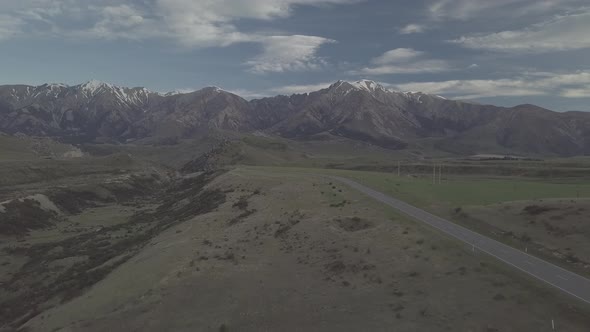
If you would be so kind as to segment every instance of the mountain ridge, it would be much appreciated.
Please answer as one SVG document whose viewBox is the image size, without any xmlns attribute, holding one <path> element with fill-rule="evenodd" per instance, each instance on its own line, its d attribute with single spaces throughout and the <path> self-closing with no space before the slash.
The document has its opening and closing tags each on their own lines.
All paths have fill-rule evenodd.
<svg viewBox="0 0 590 332">
<path fill-rule="evenodd" d="M 368 79 L 351 82 L 340 80 L 323 89 L 303 94 L 283 95 L 247 100 L 236 94 L 217 87 L 208 87 L 189 93 L 158 93 L 141 87 L 129 88 L 93 80 L 82 84 L 71 86 L 58 83 L 49 83 L 38 86 L 16 85 L 0 85 L 0 130 L 9 134 L 22 133 L 29 135 L 62 137 L 84 142 L 108 140 L 123 142 L 149 137 L 196 137 L 210 130 L 223 130 L 239 132 L 261 131 L 290 139 L 308 140 L 318 136 L 341 137 L 362 141 L 390 149 L 401 149 L 426 139 L 435 140 L 436 148 L 460 154 L 476 152 L 503 151 L 570 156 L 590 154 L 590 113 L 573 112 L 559 113 L 535 105 L 523 104 L 508 108 L 450 99 L 420 92 L 398 92 Z"/>
</svg>

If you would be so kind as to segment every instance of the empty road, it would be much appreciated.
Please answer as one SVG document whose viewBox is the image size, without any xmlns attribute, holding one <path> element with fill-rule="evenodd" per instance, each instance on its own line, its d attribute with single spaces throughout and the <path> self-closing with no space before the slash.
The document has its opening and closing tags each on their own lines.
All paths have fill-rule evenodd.
<svg viewBox="0 0 590 332">
<path fill-rule="evenodd" d="M 464 242 L 500 260 L 549 284 L 583 301 L 590 303 L 590 280 L 533 256 L 472 231 L 399 200 L 365 186 L 349 179 L 330 175 L 330 178 L 344 183 L 357 190 L 406 214 Z"/>
</svg>

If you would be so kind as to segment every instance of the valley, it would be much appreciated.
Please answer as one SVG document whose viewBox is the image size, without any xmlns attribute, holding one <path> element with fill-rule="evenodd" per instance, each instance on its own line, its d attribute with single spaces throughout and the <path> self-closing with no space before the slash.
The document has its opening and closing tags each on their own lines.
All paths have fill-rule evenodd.
<svg viewBox="0 0 590 332">
<path fill-rule="evenodd" d="M 214 331 L 278 329 L 292 321 L 311 330 L 387 330 L 392 324 L 408 330 L 429 325 L 432 329 L 547 330 L 547 312 L 566 330 L 583 331 L 590 322 L 587 305 L 490 257 L 409 218 L 326 176 L 337 175 L 356 180 L 517 248 L 526 246 L 530 253 L 583 275 L 589 275 L 583 227 L 590 190 L 585 158 L 517 161 L 509 160 L 478 161 L 441 154 L 433 159 L 416 158 L 411 151 L 393 151 L 351 140 L 305 142 L 241 134 L 229 139 L 214 135 L 198 140 L 185 140 L 164 147 L 150 144 L 85 144 L 78 147 L 55 142 L 50 159 L 33 151 L 36 139 L 5 137 L 6 142 L 20 142 L 23 151 L 2 160 L 2 201 L 1 307 L 3 329 L 28 331 L 70 330 L 101 331 L 123 325 L 138 330 L 186 329 L 191 326 Z M 432 163 L 443 164 L 444 174 L 432 184 Z M 503 319 L 507 310 L 524 318 L 517 323 Z M 80 154 L 61 153 L 79 148 Z"/>
<path fill-rule="evenodd" d="M 396 325 L 401 330 L 550 331 L 552 321 L 565 331 L 585 331 L 590 323 L 590 307 L 585 303 L 337 181 L 330 176 L 348 178 L 582 276 L 590 276 L 586 228 L 590 196 L 590 160 L 582 154 L 587 144 L 576 140 L 581 150 L 568 150 L 573 141 L 544 141 L 543 150 L 522 140 L 514 144 L 498 139 L 502 126 L 483 142 L 445 119 L 424 132 L 424 118 L 368 120 L 359 110 L 391 112 L 390 106 L 418 96 L 431 110 L 450 101 L 434 96 L 400 95 L 364 81 L 354 84 L 340 81 L 328 89 L 305 96 L 280 97 L 246 102 L 217 88 L 186 95 L 139 96 L 144 90 L 118 88 L 100 83 L 76 87 L 43 87 L 56 92 L 57 99 L 46 105 L 53 119 L 62 112 L 59 99 L 90 97 L 94 104 L 114 93 L 127 110 L 123 111 L 109 104 L 95 108 L 97 118 L 108 119 L 117 109 L 116 130 L 107 122 L 95 123 L 90 116 L 74 127 L 40 119 L 30 106 L 7 113 L 18 122 L 0 120 L 5 132 L 0 138 L 0 331 L 96 331 L 129 329 L 145 331 L 180 330 L 233 331 L 285 330 L 285 325 L 312 331 L 372 330 L 385 331 Z M 478 105 L 454 104 L 445 116 L 464 121 L 456 112 L 477 112 Z M 343 114 L 341 120 L 324 118 L 328 101 Z M 498 109 L 482 111 L 479 122 L 509 111 Z M 363 123 L 349 121 L 339 103 L 351 106 L 350 115 Z M 141 110 L 155 98 L 158 111 Z M 276 104 L 287 97 L 290 107 L 284 110 Z M 244 119 L 239 107 L 246 107 L 253 113 Z M 381 122 L 396 138 L 374 126 Z M 350 104 L 354 98 L 371 104 Z M 413 108 L 414 117 L 422 111 Z"/>
<path fill-rule="evenodd" d="M 0 0 L 0 332 L 590 332 L 590 0 L 419 0 Z"/>
<path fill-rule="evenodd" d="M 210 179 L 205 190 L 223 192 L 224 200 L 212 210 L 194 210 L 167 226 L 142 239 L 139 252 L 123 246 L 125 261 L 95 283 L 90 279 L 86 291 L 55 306 L 41 306 L 44 310 L 23 325 L 26 330 L 72 330 L 101 331 L 120 327 L 154 331 L 164 329 L 184 330 L 197 326 L 203 330 L 253 331 L 283 329 L 286 324 L 295 324 L 310 330 L 387 330 L 392 325 L 408 330 L 427 327 L 433 329 L 548 330 L 547 311 L 565 330 L 584 331 L 590 319 L 583 303 L 572 304 L 569 298 L 504 266 L 486 255 L 478 254 L 433 230 L 417 223 L 357 192 L 325 178 L 280 170 L 238 167 Z M 134 226 L 133 237 L 142 234 L 141 227 L 151 227 L 150 215 L 158 215 L 161 206 L 154 211 L 135 215 L 148 219 L 135 226 L 132 218 L 124 225 L 123 232 Z M 108 225 L 96 240 L 116 242 L 122 233 Z M 80 258 L 58 258 L 53 265 L 79 262 Z M 517 322 L 504 320 L 507 311 L 522 317 Z M 91 209 L 87 213 L 96 213 L 108 220 L 110 211 Z M 197 190 L 192 175 L 187 181 Z M 191 199 L 192 206 L 202 199 Z"/>
</svg>

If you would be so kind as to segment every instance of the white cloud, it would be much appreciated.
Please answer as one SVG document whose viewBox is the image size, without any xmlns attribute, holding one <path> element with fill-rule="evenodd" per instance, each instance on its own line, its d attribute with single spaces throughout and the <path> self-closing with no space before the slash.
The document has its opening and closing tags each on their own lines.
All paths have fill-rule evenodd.
<svg viewBox="0 0 590 332">
<path fill-rule="evenodd" d="M 397 63 L 402 62 L 416 58 L 423 55 L 425 53 L 409 48 L 396 48 L 398 49 L 391 50 L 386 52 L 382 55 L 371 60 L 372 63 L 378 65 L 383 65 L 393 63 Z"/>
<path fill-rule="evenodd" d="M 558 95 L 571 98 L 590 97 L 588 93 L 590 89 L 590 71 L 580 71 L 580 72 L 564 74 L 532 73 L 527 74 L 521 77 L 491 80 L 455 80 L 436 82 L 419 82 L 400 84 L 392 86 L 396 89 L 404 91 L 420 91 L 428 93 L 452 96 L 462 99 L 474 99 L 487 97 L 510 96 L 537 96 L 541 95 L 552 96 Z"/>
<path fill-rule="evenodd" d="M 498 80 L 455 80 L 439 82 L 424 82 L 400 84 L 396 85 L 396 89 L 407 91 L 419 91 L 432 94 L 445 95 L 450 95 L 455 96 L 460 99 L 473 99 L 486 97 L 509 96 L 526 96 L 541 95 L 545 94 L 541 91 L 527 87 L 525 82 L 519 80 L 502 79 Z"/>
<path fill-rule="evenodd" d="M 557 10 L 565 10 L 574 8 L 585 4 L 585 0 L 434 0 L 428 7 L 429 16 L 437 20 L 468 20 L 484 16 L 513 17 L 542 14 Z"/>
<path fill-rule="evenodd" d="M 590 8 L 584 11 L 567 15 L 559 16 L 551 20 L 521 30 L 507 31 L 485 35 L 477 36 L 464 36 L 452 42 L 470 48 L 510 52 L 529 52 L 536 53 L 590 48 Z"/>
<path fill-rule="evenodd" d="M 375 67 L 366 67 L 354 72 L 358 74 L 373 75 L 402 74 L 436 73 L 452 70 L 451 66 L 445 60 L 422 60 L 416 62 L 397 65 L 386 65 Z"/>
<path fill-rule="evenodd" d="M 380 56 L 370 60 L 374 66 L 351 71 L 350 74 L 357 75 L 377 75 L 400 74 L 434 73 L 448 71 L 452 69 L 448 62 L 443 60 L 425 58 L 425 53 L 408 48 L 399 48 L 385 52 Z"/>
<path fill-rule="evenodd" d="M 85 37 L 95 37 L 109 39 L 121 38 L 138 39 L 145 37 L 148 33 L 145 29 L 149 24 L 154 23 L 149 20 L 144 18 L 142 13 L 137 9 L 128 5 L 120 5 L 118 6 L 108 6 L 100 9 L 100 20 L 90 29 L 77 32 L 77 31 L 72 32 L 71 35 L 78 34 Z M 151 28 L 155 28 L 153 25 Z"/>
<path fill-rule="evenodd" d="M 590 85 L 587 86 L 582 88 L 579 88 L 565 89 L 559 94 L 563 97 L 570 98 L 590 98 Z"/>
<path fill-rule="evenodd" d="M 156 14 L 161 16 L 163 21 L 163 28 L 167 29 L 170 35 L 186 45 L 191 46 L 224 46 L 241 42 L 258 42 L 262 36 L 256 32 L 247 32 L 241 31 L 233 24 L 240 19 L 269 20 L 287 17 L 292 14 L 293 8 L 298 5 L 313 5 L 311 6 L 346 4 L 362 1 L 363 0 L 214 0 L 156 0 Z"/>
<path fill-rule="evenodd" d="M 262 43 L 264 49 L 263 53 L 245 63 L 251 67 L 250 71 L 255 73 L 278 72 L 312 70 L 320 68 L 326 64 L 325 60 L 315 54 L 323 44 L 336 42 L 329 39 L 313 36 L 294 35 L 292 36 L 273 36 L 262 39 Z"/>
<path fill-rule="evenodd" d="M 410 24 L 400 29 L 400 34 L 411 34 L 420 33 L 424 32 L 427 28 L 425 25 L 417 24 Z"/>
<path fill-rule="evenodd" d="M 9 15 L 0 15 L 0 41 L 4 39 L 8 39 L 13 37 L 19 34 L 24 23 L 20 18 L 13 17 Z"/>
<path fill-rule="evenodd" d="M 301 94 L 316 91 L 327 88 L 334 83 L 332 82 L 328 83 L 322 83 L 303 85 L 290 85 L 274 88 L 270 90 L 270 92 L 287 95 L 296 94 Z"/>
<path fill-rule="evenodd" d="M 268 21 L 287 17 L 291 15 L 295 7 L 303 5 L 314 6 L 340 5 L 360 2 L 366 0 L 146 0 L 122 5 L 119 0 L 3 0 L 0 4 L 0 12 L 5 11 L 11 15 L 0 15 L 0 40 L 17 35 L 26 28 L 28 32 L 46 36 L 48 32 L 60 37 L 115 39 L 135 39 L 164 38 L 171 39 L 187 47 L 222 47 L 244 42 L 262 44 L 263 53 L 247 62 L 253 72 L 279 72 L 317 69 L 325 64 L 325 60 L 315 55 L 322 45 L 333 41 L 324 37 L 293 35 L 281 35 L 275 36 L 257 31 L 242 31 L 235 25 L 238 21 L 246 19 L 262 21 Z"/>
<path fill-rule="evenodd" d="M 255 31 L 240 31 L 236 26 L 236 22 L 246 19 L 266 21 L 288 17 L 292 14 L 294 8 L 301 5 L 318 6 L 350 4 L 366 0 L 182 0 L 153 0 L 131 1 L 109 0 L 1 0 L 0 5 L 0 12 L 14 18 L 22 19 L 30 32 L 44 33 L 47 24 L 55 26 L 59 32 L 67 36 L 91 36 L 110 39 L 117 38 L 141 39 L 166 36 L 190 47 L 226 46 L 235 43 L 256 41 L 263 35 Z M 43 25 L 34 24 L 40 22 L 47 23 Z"/>
<path fill-rule="evenodd" d="M 269 94 L 261 92 L 253 91 L 245 89 L 234 89 L 232 90 L 228 90 L 228 92 L 232 93 L 241 97 L 248 100 L 253 99 L 258 99 L 270 96 L 272 94 Z"/>
</svg>

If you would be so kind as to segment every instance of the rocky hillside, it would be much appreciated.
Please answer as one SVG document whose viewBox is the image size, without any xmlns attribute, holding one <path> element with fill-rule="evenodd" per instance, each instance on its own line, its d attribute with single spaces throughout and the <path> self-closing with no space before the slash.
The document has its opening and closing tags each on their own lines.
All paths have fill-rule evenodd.
<svg viewBox="0 0 590 332">
<path fill-rule="evenodd" d="M 338 136 L 366 142 L 390 149 L 401 149 L 425 140 L 433 141 L 436 148 L 459 154 L 498 152 L 566 156 L 590 154 L 590 113 L 578 112 L 557 113 L 532 105 L 522 105 L 511 108 L 505 108 L 446 99 L 439 96 L 417 93 L 391 91 L 372 81 L 363 80 L 356 82 L 339 81 L 325 89 L 306 94 L 272 97 L 249 101 L 229 92 L 213 87 L 186 94 L 163 94 L 151 92 L 143 88 L 125 88 L 94 81 L 75 86 L 48 84 L 40 86 L 0 86 L 0 131 L 11 134 L 20 133 L 38 136 L 54 136 L 82 142 L 102 140 L 124 141 L 147 137 L 196 137 L 211 130 L 242 132 L 264 131 L 268 134 L 293 139 L 311 139 Z"/>
<path fill-rule="evenodd" d="M 411 143 L 429 139 L 434 141 L 437 148 L 459 154 L 470 154 L 489 151 L 545 155 L 582 155 L 590 153 L 590 113 L 580 112 L 557 113 L 532 105 L 521 105 L 511 108 L 506 108 L 446 99 L 442 97 L 420 93 L 406 93 L 391 91 L 371 81 L 347 82 L 339 81 L 326 89 L 303 95 L 268 98 L 251 102 L 258 108 L 275 108 L 278 113 L 287 115 L 269 129 L 272 133 L 289 138 L 304 138 L 323 133 L 361 140 L 392 149 L 402 148 Z"/>
</svg>

